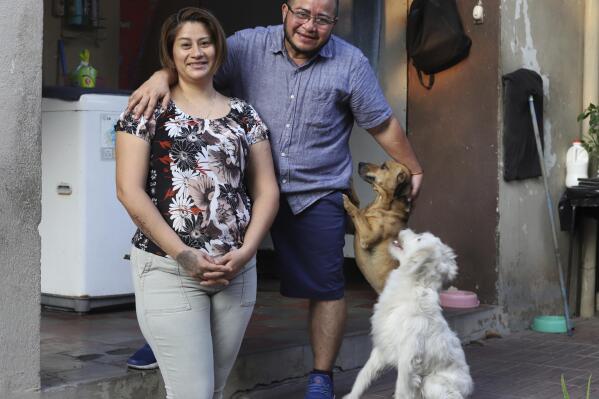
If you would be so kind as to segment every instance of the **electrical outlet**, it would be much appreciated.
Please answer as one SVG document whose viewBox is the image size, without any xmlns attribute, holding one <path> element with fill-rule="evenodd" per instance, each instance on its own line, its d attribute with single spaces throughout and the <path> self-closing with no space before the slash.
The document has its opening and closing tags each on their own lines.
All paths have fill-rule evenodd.
<svg viewBox="0 0 599 399">
<path fill-rule="evenodd" d="M 101 160 L 104 161 L 114 160 L 115 158 L 114 148 L 108 147 L 102 147 L 101 150 Z"/>
</svg>

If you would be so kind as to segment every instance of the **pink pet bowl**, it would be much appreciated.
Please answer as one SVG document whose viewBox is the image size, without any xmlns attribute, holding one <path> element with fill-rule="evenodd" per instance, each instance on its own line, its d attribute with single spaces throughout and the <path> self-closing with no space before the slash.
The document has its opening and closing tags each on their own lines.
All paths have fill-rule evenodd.
<svg viewBox="0 0 599 399">
<path fill-rule="evenodd" d="M 440 302 L 442 307 L 453 308 L 473 308 L 478 307 L 480 303 L 475 292 L 456 290 L 447 290 L 440 292 Z"/>
</svg>

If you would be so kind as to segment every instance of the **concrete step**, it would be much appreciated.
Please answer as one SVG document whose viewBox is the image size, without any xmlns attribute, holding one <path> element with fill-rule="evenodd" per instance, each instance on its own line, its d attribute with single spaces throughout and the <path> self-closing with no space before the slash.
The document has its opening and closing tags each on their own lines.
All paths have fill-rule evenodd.
<svg viewBox="0 0 599 399">
<path fill-rule="evenodd" d="M 288 399 L 301 398 L 300 392 L 305 384 L 307 372 L 312 368 L 312 354 L 305 328 L 305 305 L 293 300 L 283 300 L 275 293 L 270 294 L 260 293 L 254 320 L 250 326 L 237 361 L 228 382 L 225 397 L 229 399 L 262 399 L 287 397 Z M 116 398 L 135 399 L 165 398 L 163 383 L 158 371 L 134 371 L 124 369 L 124 357 L 117 362 L 95 365 L 93 369 L 82 368 L 50 375 L 40 397 L 46 399 Z M 371 347 L 369 332 L 370 327 L 369 320 L 373 299 L 371 295 L 359 296 L 353 295 L 349 309 L 348 327 L 336 364 L 336 381 L 347 381 L 342 386 L 350 385 L 357 371 L 368 358 Z M 500 333 L 506 333 L 500 309 L 495 306 L 482 305 L 477 309 L 445 311 L 445 317 L 464 342 L 480 339 L 489 331 Z M 277 304 L 273 308 L 271 301 L 277 297 Z M 56 360 L 48 359 L 52 365 Z M 129 346 L 136 347 L 129 341 Z M 80 358 L 86 358 L 84 353 Z"/>
<path fill-rule="evenodd" d="M 458 336 L 463 344 L 483 338 L 489 334 L 494 334 L 503 335 L 508 334 L 506 315 L 501 312 L 500 306 L 488 305 L 480 305 L 479 307 L 471 309 L 445 309 L 444 315 L 450 327 Z"/>
<path fill-rule="evenodd" d="M 304 345 L 287 350 L 258 354 L 253 358 L 243 359 L 244 366 L 235 368 L 231 376 L 227 398 L 236 399 L 278 399 L 284 397 L 288 399 L 301 399 L 307 380 L 307 373 L 312 367 L 312 355 L 309 345 Z M 488 335 L 504 335 L 508 333 L 499 306 L 482 305 L 474 309 L 453 309 L 444 311 L 444 315 L 450 326 L 458 335 L 464 344 L 481 339 Z M 352 384 L 359 370 L 367 360 L 371 350 L 371 341 L 368 328 L 345 336 L 336 364 L 335 372 L 336 390 L 338 394 L 347 393 Z M 395 372 L 391 371 L 384 376 L 392 385 L 395 380 Z M 260 368 L 250 366 L 260 364 Z"/>
</svg>

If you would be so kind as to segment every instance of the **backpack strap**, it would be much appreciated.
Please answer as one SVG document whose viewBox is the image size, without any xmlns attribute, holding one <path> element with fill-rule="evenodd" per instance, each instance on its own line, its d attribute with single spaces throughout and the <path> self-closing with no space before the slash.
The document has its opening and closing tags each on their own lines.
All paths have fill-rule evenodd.
<svg viewBox="0 0 599 399">
<path fill-rule="evenodd" d="M 422 86 L 429 90 L 433 87 L 435 79 L 433 74 L 428 75 L 429 79 L 427 80 L 429 80 L 428 84 L 425 84 L 423 80 L 423 74 L 421 70 L 417 69 L 417 72 L 419 80 Z"/>
</svg>

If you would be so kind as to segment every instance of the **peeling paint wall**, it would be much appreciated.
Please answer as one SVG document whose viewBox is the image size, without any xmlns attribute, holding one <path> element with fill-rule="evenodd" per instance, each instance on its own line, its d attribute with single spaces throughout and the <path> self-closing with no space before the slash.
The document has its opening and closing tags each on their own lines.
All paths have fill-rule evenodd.
<svg viewBox="0 0 599 399">
<path fill-rule="evenodd" d="M 522 67 L 534 70 L 542 76 L 544 89 L 544 121 L 545 163 L 548 173 L 551 194 L 555 207 L 564 189 L 566 152 L 572 141 L 581 132 L 576 117 L 581 110 L 584 9 L 584 0 L 501 0 L 501 32 L 500 75 L 506 74 Z M 561 312 L 561 299 L 543 183 L 541 178 L 505 183 L 502 178 L 502 166 L 503 152 L 499 157 L 499 178 L 498 269 L 499 275 L 498 284 L 499 302 L 510 316 L 510 328 L 518 329 L 527 327 L 535 315 Z M 566 267 L 568 245 L 567 236 L 558 232 L 562 257 L 562 264 Z M 501 120 L 499 144 L 503 133 Z"/>
<path fill-rule="evenodd" d="M 37 230 L 41 215 L 41 143 L 40 139 L 42 64 L 42 3 L 38 0 L 0 0 L 0 36 L 0 89 L 2 105 L 0 115 L 3 125 L 0 149 L 0 268 L 0 382 L 0 398 L 9 398 L 25 392 L 33 391 L 39 388 L 40 356 L 40 238 Z"/>
</svg>

